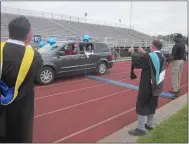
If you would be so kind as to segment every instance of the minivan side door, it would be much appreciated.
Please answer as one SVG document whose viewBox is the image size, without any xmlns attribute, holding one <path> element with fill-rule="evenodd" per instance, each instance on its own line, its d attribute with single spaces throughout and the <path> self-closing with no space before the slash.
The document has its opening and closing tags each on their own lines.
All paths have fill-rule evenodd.
<svg viewBox="0 0 189 144">
<path fill-rule="evenodd" d="M 86 64 L 91 68 L 87 70 L 89 71 L 87 72 L 91 72 L 95 70 L 96 70 L 99 64 L 100 60 L 105 60 L 107 61 L 109 59 L 110 51 L 109 47 L 105 44 L 103 43 L 99 43 L 95 42 L 94 44 L 93 42 L 93 52 L 94 50 L 93 55 L 92 53 L 86 61 Z"/>
<path fill-rule="evenodd" d="M 85 43 L 84 52 L 85 50 L 86 64 L 86 69 L 87 73 L 90 72 L 94 72 L 96 70 L 97 64 L 98 59 L 96 54 L 95 53 L 95 49 L 94 45 L 95 47 L 94 43 L 92 43 L 88 42 L 90 43 Z"/>
</svg>

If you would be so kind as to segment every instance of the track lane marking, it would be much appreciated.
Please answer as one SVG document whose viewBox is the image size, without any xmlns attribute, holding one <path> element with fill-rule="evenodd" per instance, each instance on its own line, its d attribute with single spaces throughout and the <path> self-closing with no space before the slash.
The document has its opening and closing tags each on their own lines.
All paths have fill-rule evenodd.
<svg viewBox="0 0 189 144">
<path fill-rule="evenodd" d="M 101 125 L 117 118 L 121 116 L 129 113 L 130 112 L 134 111 L 135 109 L 135 107 L 132 108 L 123 112 L 119 114 L 104 120 L 100 122 L 90 126 L 86 128 L 71 134 L 55 141 L 52 143 L 58 143 L 65 140 L 70 138 L 79 134 L 87 131 L 91 129 Z"/>
<path fill-rule="evenodd" d="M 85 104 L 100 100 L 114 96 L 118 94 L 119 94 L 130 91 L 132 89 L 126 89 L 128 90 L 124 90 L 120 92 L 118 92 L 111 94 L 101 97 L 93 99 L 80 103 L 76 104 L 66 107 L 52 111 L 48 112 L 38 115 L 35 116 L 35 118 L 37 118 L 47 115 L 61 111 L 67 110 L 68 109 L 77 107 Z"/>
</svg>

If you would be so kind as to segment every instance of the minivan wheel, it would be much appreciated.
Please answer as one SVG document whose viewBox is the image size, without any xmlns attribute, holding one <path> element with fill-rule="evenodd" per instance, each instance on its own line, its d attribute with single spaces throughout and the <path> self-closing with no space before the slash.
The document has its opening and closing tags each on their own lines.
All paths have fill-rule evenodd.
<svg viewBox="0 0 189 144">
<path fill-rule="evenodd" d="M 102 75 L 106 73 L 107 69 L 107 64 L 104 62 L 100 62 L 99 66 L 98 64 L 98 68 L 97 71 L 98 69 L 98 74 Z"/>
<path fill-rule="evenodd" d="M 55 78 L 54 70 L 52 68 L 48 67 L 44 67 L 40 72 L 37 77 L 38 77 L 37 80 L 40 84 L 45 85 L 51 84 L 54 80 Z"/>
</svg>

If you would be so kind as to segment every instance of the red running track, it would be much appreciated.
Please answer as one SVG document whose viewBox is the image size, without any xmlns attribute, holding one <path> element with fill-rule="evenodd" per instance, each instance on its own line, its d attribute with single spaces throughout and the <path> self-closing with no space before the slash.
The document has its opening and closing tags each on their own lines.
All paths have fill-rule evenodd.
<svg viewBox="0 0 189 144">
<path fill-rule="evenodd" d="M 77 77 L 70 80 L 66 79 L 60 80 L 48 86 L 37 86 L 35 89 L 36 96 L 35 103 L 35 111 L 34 134 L 33 142 L 49 142 L 47 143 L 56 142 L 95 142 L 129 124 L 136 120 L 135 107 L 136 100 L 137 96 L 137 91 L 135 91 L 105 83 L 92 80 L 88 79 L 84 77 Z M 130 66 L 129 62 L 121 62 L 114 64 L 114 67 L 105 75 L 103 77 L 138 85 L 139 83 L 139 78 L 135 80 L 131 81 L 129 77 L 130 71 Z M 184 70 L 182 75 L 181 88 L 181 94 L 188 92 L 187 87 L 188 79 L 187 74 L 186 65 L 185 63 Z M 171 89 L 171 72 L 169 67 L 166 76 L 164 91 L 167 91 Z M 159 107 L 164 105 L 170 101 L 170 99 L 160 98 Z M 136 72 L 138 77 L 140 77 L 140 69 Z"/>
</svg>

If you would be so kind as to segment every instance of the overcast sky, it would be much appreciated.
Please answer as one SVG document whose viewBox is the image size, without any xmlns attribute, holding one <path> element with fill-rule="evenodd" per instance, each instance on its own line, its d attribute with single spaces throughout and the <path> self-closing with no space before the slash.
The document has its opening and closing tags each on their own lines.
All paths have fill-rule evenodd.
<svg viewBox="0 0 189 144">
<path fill-rule="evenodd" d="M 136 1 L 132 3 L 132 27 L 141 31 L 143 31 L 154 35 L 175 33 L 179 32 L 185 35 L 187 34 L 187 2 L 165 2 L 161 1 L 157 2 L 149 2 L 145 1 L 141 2 Z M 86 2 L 82 1 L 78 2 L 50 1 L 43 2 L 31 1 L 29 2 L 25 1 L 7 2 L 3 1 L 2 4 L 3 7 L 8 7 L 15 8 L 32 10 L 39 11 L 50 12 L 68 15 L 80 17 L 84 17 L 84 13 L 87 12 L 88 14 L 88 18 L 96 20 L 119 23 L 119 18 L 123 21 L 120 23 L 127 25 L 129 28 L 130 22 L 130 9 L 131 3 L 122 1 L 118 2 L 101 2 L 97 1 L 91 2 Z"/>
</svg>

